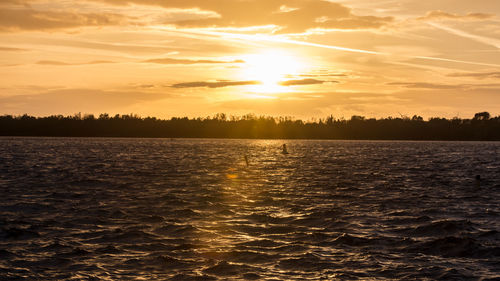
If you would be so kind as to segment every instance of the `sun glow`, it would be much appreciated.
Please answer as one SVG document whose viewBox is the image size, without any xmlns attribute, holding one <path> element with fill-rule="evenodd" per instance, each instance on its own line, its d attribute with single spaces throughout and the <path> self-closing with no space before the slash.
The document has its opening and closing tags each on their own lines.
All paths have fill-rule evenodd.
<svg viewBox="0 0 500 281">
<path fill-rule="evenodd" d="M 243 59 L 246 63 L 242 71 L 242 78 L 246 80 L 258 81 L 261 84 L 248 86 L 252 92 L 269 93 L 284 91 L 287 88 L 279 84 L 287 79 L 285 78 L 292 76 L 297 75 L 304 69 L 304 65 L 299 58 L 283 51 L 267 51 L 262 53 L 254 54 L 243 56 Z"/>
</svg>

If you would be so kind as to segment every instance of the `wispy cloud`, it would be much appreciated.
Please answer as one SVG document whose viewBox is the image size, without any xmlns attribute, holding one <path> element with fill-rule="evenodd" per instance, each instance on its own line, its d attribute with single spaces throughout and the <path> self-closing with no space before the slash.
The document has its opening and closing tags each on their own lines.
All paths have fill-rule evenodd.
<svg viewBox="0 0 500 281">
<path fill-rule="evenodd" d="M 261 82 L 259 81 L 217 81 L 213 82 L 207 81 L 199 81 L 197 82 L 190 82 L 174 84 L 170 87 L 177 88 L 196 88 L 200 87 L 213 88 L 218 88 L 235 86 L 254 85 L 261 84 Z"/>
<path fill-rule="evenodd" d="M 370 15 L 361 16 L 354 14 L 350 8 L 340 4 L 324 0 L 248 0 L 244 1 L 226 0 L 211 1 L 205 0 L 179 0 L 163 1 L 141 0 L 99 0 L 105 2 L 121 5 L 131 3 L 150 5 L 157 5 L 166 8 L 189 9 L 196 9 L 213 12 L 217 16 L 167 22 L 179 27 L 196 28 L 200 27 L 245 28 L 255 26 L 275 26 L 280 33 L 301 33 L 313 28 L 334 29 L 375 29 L 385 26 L 393 21 L 393 17 L 382 17 Z"/>
<path fill-rule="evenodd" d="M 408 88 L 430 89 L 458 89 L 463 88 L 463 85 L 455 85 L 439 84 L 423 82 L 407 82 L 409 83 L 403 82 L 394 82 L 392 83 L 388 83 L 388 85 L 392 85 L 401 86 Z"/>
<path fill-rule="evenodd" d="M 104 64 L 113 63 L 115 62 L 109 61 L 95 61 L 79 63 L 70 63 L 58 61 L 44 60 L 36 62 L 36 64 L 41 65 L 63 66 L 85 65 L 98 64 Z"/>
<path fill-rule="evenodd" d="M 195 34 L 199 34 L 217 36 L 223 39 L 233 39 L 245 41 L 250 42 L 260 42 L 281 43 L 294 45 L 314 47 L 335 50 L 348 52 L 368 54 L 377 55 L 386 55 L 386 53 L 379 52 L 368 50 L 359 49 L 325 44 L 321 44 L 304 41 L 290 39 L 286 37 L 281 36 L 263 35 L 257 35 L 241 34 L 225 32 L 209 31 L 184 31 L 186 32 L 190 32 Z"/>
<path fill-rule="evenodd" d="M 186 59 L 164 58 L 161 58 L 157 59 L 151 59 L 143 61 L 143 62 L 147 63 L 166 64 L 219 64 L 230 64 L 243 63 L 246 61 L 240 60 L 225 61 L 219 60 L 198 60 Z"/>
<path fill-rule="evenodd" d="M 294 40 L 279 36 L 259 35 L 238 34 L 225 32 L 201 31 L 187 31 L 196 34 L 206 34 L 220 37 L 222 39 L 233 39 L 245 41 L 264 42 L 282 43 L 286 44 L 312 47 L 328 49 L 340 51 L 373 55 L 380 55 L 411 59 L 416 59 L 432 61 L 439 61 L 463 64 L 487 66 L 496 67 L 500 67 L 500 65 L 492 63 L 485 63 L 472 61 L 458 60 L 439 57 L 420 56 L 416 55 L 412 56 L 410 55 L 406 56 L 398 55 L 386 52 L 379 52 L 375 51 L 344 47 L 335 45 L 321 44 L 298 40 Z"/>
<path fill-rule="evenodd" d="M 299 77 L 348 77 L 348 75 L 344 73 L 325 73 L 323 74 L 306 74 L 296 75 Z"/>
<path fill-rule="evenodd" d="M 0 7 L 0 31 L 17 31 L 21 30 L 38 31 L 44 31 L 62 29 L 73 28 L 85 26 L 100 26 L 117 25 L 123 22 L 126 17 L 118 14 L 98 13 L 80 13 L 72 11 L 39 11 L 29 8 L 18 8 L 16 9 Z"/>
<path fill-rule="evenodd" d="M 19 114 L 26 113 L 39 115 L 58 114 L 72 114 L 76 112 L 109 112 L 139 103 L 156 101 L 168 97 L 168 95 L 141 91 L 107 91 L 92 89 L 65 89 L 63 90 L 55 90 L 43 92 L 39 94 L 20 95 L 12 96 L 0 97 L 0 111 L 12 114 Z"/>
<path fill-rule="evenodd" d="M 222 80 L 224 81 L 202 81 L 181 83 L 175 84 L 170 87 L 177 88 L 195 88 L 199 87 L 216 88 L 228 87 L 233 86 L 256 85 L 262 84 L 262 82 L 253 80 L 247 81 L 228 81 Z M 337 82 L 335 81 L 325 81 L 313 79 L 302 79 L 298 80 L 288 80 L 277 83 L 282 86 L 292 86 L 307 85 L 322 84 L 326 82 Z"/>
<path fill-rule="evenodd" d="M 430 25 L 434 27 L 448 32 L 455 35 L 474 40 L 478 42 L 492 46 L 493 46 L 500 49 L 500 40 L 496 39 L 469 33 L 464 31 L 439 24 L 433 23 L 427 23 Z"/>
<path fill-rule="evenodd" d="M 442 84 L 438 83 L 418 82 L 395 82 L 386 84 L 389 85 L 401 86 L 405 88 L 416 89 L 442 90 L 482 90 L 486 89 L 499 88 L 500 84 L 496 83 L 487 84 L 485 83 L 473 84 L 475 83 L 465 84 Z"/>
<path fill-rule="evenodd" d="M 283 86 L 290 86 L 303 85 L 307 85 L 322 84 L 326 82 L 326 81 L 314 79 L 302 79 L 298 80 L 289 80 L 280 82 L 279 84 Z"/>
<path fill-rule="evenodd" d="M 75 36 L 74 38 L 69 38 L 50 36 L 39 36 L 36 40 L 36 44 L 44 46 L 61 47 L 84 49 L 101 52 L 109 52 L 118 53 L 122 56 L 124 53 L 144 57 L 142 56 L 161 53 L 159 54 L 166 55 L 172 53 L 176 53 L 179 49 L 179 47 L 173 47 L 163 44 L 131 44 L 127 42 L 121 42 L 117 43 L 104 40 L 100 41 L 79 38 Z"/>
<path fill-rule="evenodd" d="M 486 78 L 500 79 L 500 72 L 469 72 L 467 73 L 453 73 L 448 75 L 448 76 L 453 77 L 468 77 L 480 79 L 488 79 Z"/>
<path fill-rule="evenodd" d="M 496 16 L 494 14 L 478 13 L 470 13 L 463 15 L 445 12 L 440 10 L 435 10 L 433 11 L 429 11 L 425 16 L 417 18 L 419 20 L 427 21 L 432 20 L 449 20 L 470 21 L 474 21 L 491 19 L 492 18 Z"/>
<path fill-rule="evenodd" d="M 22 51 L 26 51 L 26 49 L 19 48 L 5 47 L 0 47 L 0 51 L 11 52 Z"/>
</svg>

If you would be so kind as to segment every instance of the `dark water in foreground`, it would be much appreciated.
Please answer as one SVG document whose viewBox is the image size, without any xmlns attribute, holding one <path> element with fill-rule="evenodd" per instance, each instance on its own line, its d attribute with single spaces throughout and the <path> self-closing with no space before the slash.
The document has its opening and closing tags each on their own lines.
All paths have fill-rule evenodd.
<svg viewBox="0 0 500 281">
<path fill-rule="evenodd" d="M 0 280 L 358 280 L 437 280 L 500 280 L 500 143 L 296 141 L 233 140 L 103 139 L 0 138 Z M 279 146 L 286 142 L 290 154 L 282 155 Z M 476 187 L 474 180 L 476 173 L 482 176 L 481 187 Z M 251 165 L 247 169 L 243 157 L 247 153 Z"/>
</svg>

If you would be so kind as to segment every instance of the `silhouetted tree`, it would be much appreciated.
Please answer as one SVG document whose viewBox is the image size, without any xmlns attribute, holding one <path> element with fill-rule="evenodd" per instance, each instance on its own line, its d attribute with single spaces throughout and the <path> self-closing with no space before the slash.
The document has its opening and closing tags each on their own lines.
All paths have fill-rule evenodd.
<svg viewBox="0 0 500 281">
<path fill-rule="evenodd" d="M 240 117 L 231 115 L 228 119 L 226 114 L 220 113 L 211 117 L 190 119 L 186 117 L 174 117 L 169 120 L 163 120 L 152 117 L 142 118 L 134 114 L 122 115 L 117 114 L 111 117 L 107 114 L 100 114 L 98 118 L 90 114 L 83 115 L 79 113 L 72 116 L 55 115 L 47 117 L 35 117 L 26 115 L 18 116 L 0 116 L 0 135 L 7 136 L 66 136 L 77 137 L 81 136 L 92 137 L 150 137 L 223 138 L 269 138 L 273 139 L 282 138 L 296 139 L 300 138 L 311 139 L 391 139 L 414 140 L 500 140 L 500 116 L 491 118 L 489 112 L 481 112 L 474 115 L 473 119 L 461 119 L 457 118 L 449 119 L 434 117 L 425 122 L 422 117 L 414 115 L 411 119 L 405 116 L 394 118 L 390 117 L 381 119 L 368 118 L 361 116 L 352 116 L 350 120 L 336 119 L 331 115 L 325 119 L 305 122 L 288 117 L 270 117 L 248 114 Z"/>
<path fill-rule="evenodd" d="M 490 113 L 488 112 L 480 112 L 475 114 L 473 119 L 476 120 L 486 120 L 490 119 Z"/>
</svg>

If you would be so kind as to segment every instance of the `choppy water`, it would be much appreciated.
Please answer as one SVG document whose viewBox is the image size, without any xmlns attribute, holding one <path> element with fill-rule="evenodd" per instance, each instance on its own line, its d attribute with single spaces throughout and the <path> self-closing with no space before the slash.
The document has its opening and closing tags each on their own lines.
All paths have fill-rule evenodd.
<svg viewBox="0 0 500 281">
<path fill-rule="evenodd" d="M 213 140 L 20 138 L 0 138 L 0 280 L 358 280 L 436 280 L 500 280 L 500 143 L 420 142 Z M 280 154 L 281 143 L 287 143 L 289 155 Z M 482 178 L 479 188 L 474 178 L 479 173 Z M 248 155 L 249 167 L 245 164 L 244 155 Z"/>
</svg>

